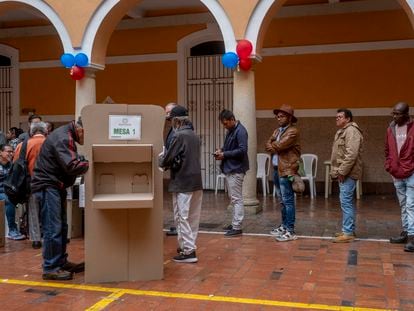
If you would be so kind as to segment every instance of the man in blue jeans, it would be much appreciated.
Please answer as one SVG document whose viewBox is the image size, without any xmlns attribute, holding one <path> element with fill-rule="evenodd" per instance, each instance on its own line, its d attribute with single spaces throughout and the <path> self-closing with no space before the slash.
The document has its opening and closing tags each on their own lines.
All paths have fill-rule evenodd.
<svg viewBox="0 0 414 311">
<path fill-rule="evenodd" d="M 294 229 L 295 221 L 295 202 L 294 193 L 292 185 L 294 175 L 298 174 L 300 155 L 301 154 L 299 142 L 299 130 L 295 125 L 297 118 L 295 117 L 293 108 L 288 105 L 282 105 L 280 108 L 273 111 L 277 120 L 279 127 L 273 133 L 265 145 L 265 149 L 272 154 L 272 162 L 274 167 L 277 167 L 278 172 L 281 197 L 281 206 L 282 224 L 275 228 L 270 232 L 278 242 L 283 242 L 292 241 L 297 239 Z"/>
<path fill-rule="evenodd" d="M 5 212 L 7 220 L 8 228 L 8 233 L 7 238 L 13 240 L 22 240 L 26 237 L 20 233 L 17 227 L 15 220 L 15 212 L 16 208 L 14 204 L 9 201 L 5 193 L 3 184 L 7 177 L 12 166 L 13 150 L 11 146 L 4 144 L 0 144 L 0 200 L 5 201 Z"/>
<path fill-rule="evenodd" d="M 385 169 L 392 175 L 401 211 L 402 226 L 403 230 L 399 236 L 390 238 L 390 243 L 405 244 L 404 251 L 410 252 L 414 252 L 414 123 L 409 114 L 409 105 L 403 102 L 395 104 L 392 112 L 393 120 L 387 130 L 387 134 L 385 150 Z"/>
<path fill-rule="evenodd" d="M 335 234 L 334 243 L 345 243 L 352 242 L 355 238 L 355 230 L 356 214 L 354 200 L 354 194 L 357 180 L 361 179 L 362 171 L 362 158 L 361 160 L 363 138 L 362 131 L 353 120 L 352 111 L 342 108 L 337 110 L 336 119 L 336 125 L 339 129 L 336 133 L 332 149 L 331 162 L 331 175 L 332 179 L 338 180 L 340 193 L 340 202 L 343 216 L 342 223 L 342 231 Z"/>
<path fill-rule="evenodd" d="M 68 261 L 66 250 L 68 227 L 66 213 L 66 188 L 73 185 L 77 176 L 86 173 L 89 167 L 89 162 L 82 157 L 78 155 L 77 150 L 76 143 L 83 144 L 83 139 L 84 135 L 82 122 L 79 118 L 78 122 L 73 121 L 65 126 L 61 126 L 50 134 L 44 142 L 36 162 L 31 185 L 33 194 L 40 203 L 40 210 L 44 241 L 43 246 L 43 273 L 42 278 L 46 280 L 69 280 L 73 278 L 73 273 L 83 272 L 84 268 L 84 264 L 75 264 Z"/>
</svg>

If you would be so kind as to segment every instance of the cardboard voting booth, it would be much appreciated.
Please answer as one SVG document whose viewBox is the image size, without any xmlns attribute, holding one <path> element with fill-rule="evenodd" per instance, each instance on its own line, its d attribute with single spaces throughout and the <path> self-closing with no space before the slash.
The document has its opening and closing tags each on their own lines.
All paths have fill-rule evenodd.
<svg viewBox="0 0 414 311">
<path fill-rule="evenodd" d="M 157 169 L 158 155 L 162 150 L 165 112 L 161 107 L 148 105 L 109 105 L 99 104 L 86 106 L 81 112 L 85 133 L 84 151 L 91 167 L 85 177 L 85 282 L 129 281 L 138 280 L 154 280 L 163 278 L 163 201 L 162 172 Z"/>
</svg>

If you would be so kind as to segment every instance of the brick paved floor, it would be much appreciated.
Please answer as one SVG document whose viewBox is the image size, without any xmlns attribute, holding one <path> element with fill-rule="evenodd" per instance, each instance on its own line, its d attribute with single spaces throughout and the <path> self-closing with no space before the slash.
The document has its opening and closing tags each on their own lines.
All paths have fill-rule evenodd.
<svg viewBox="0 0 414 311">
<path fill-rule="evenodd" d="M 311 203 L 308 197 L 298 198 L 297 234 L 314 236 L 316 238 L 302 238 L 292 242 L 278 243 L 272 237 L 262 235 L 227 238 L 212 232 L 199 234 L 197 254 L 199 258 L 198 264 L 178 264 L 169 260 L 175 255 L 176 237 L 165 237 L 164 252 L 164 279 L 159 281 L 94 284 L 106 288 L 119 289 L 118 298 L 110 299 L 110 304 L 102 305 L 100 301 L 111 293 L 89 288 L 80 289 L 77 285 L 84 284 L 83 274 L 78 274 L 71 282 L 53 282 L 59 285 L 44 283 L 41 279 L 41 251 L 31 249 L 29 241 L 8 241 L 5 248 L 0 249 L 0 310 L 82 310 L 93 307 L 89 310 L 98 310 L 106 306 L 107 310 L 304 310 L 314 309 L 335 310 L 369 310 L 362 308 L 405 310 L 414 310 L 414 254 L 403 252 L 402 245 L 392 245 L 385 241 L 366 240 L 365 238 L 384 239 L 400 232 L 400 220 L 398 207 L 393 197 L 364 196 L 358 203 L 358 218 L 357 235 L 362 239 L 350 244 L 334 244 L 327 238 L 340 228 L 340 214 L 337 199 L 333 198 L 326 201 L 319 197 Z M 230 219 L 230 213 L 226 210 L 227 200 L 222 192 L 216 196 L 206 191 L 204 198 L 201 229 L 205 231 L 219 231 L 223 223 Z M 264 203 L 264 210 L 261 214 L 246 216 L 244 232 L 266 234 L 280 218 L 277 201 L 269 197 Z M 82 261 L 84 251 L 83 240 L 74 238 L 69 245 L 70 260 Z M 169 195 L 165 195 L 165 227 L 169 227 L 171 202 Z M 58 287 L 72 284 L 74 288 Z"/>
</svg>

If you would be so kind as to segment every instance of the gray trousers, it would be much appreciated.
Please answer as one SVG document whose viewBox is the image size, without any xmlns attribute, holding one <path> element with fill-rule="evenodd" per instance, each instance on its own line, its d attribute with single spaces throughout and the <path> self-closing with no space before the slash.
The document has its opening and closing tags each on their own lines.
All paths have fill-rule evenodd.
<svg viewBox="0 0 414 311">
<path fill-rule="evenodd" d="M 29 199 L 28 206 L 28 214 L 29 232 L 30 240 L 33 241 L 41 241 L 40 221 L 39 220 L 40 203 L 36 198 L 34 195 L 31 195 Z"/>
<path fill-rule="evenodd" d="M 244 216 L 244 208 L 242 190 L 243 182 L 245 174 L 241 173 L 235 173 L 233 174 L 226 174 L 226 178 L 228 187 L 228 194 L 232 205 L 234 209 L 233 214 L 232 226 L 234 230 L 238 230 L 242 229 L 242 223 Z"/>
<path fill-rule="evenodd" d="M 197 191 L 184 193 L 172 193 L 173 201 L 174 219 L 177 230 L 177 237 L 179 246 L 183 251 L 187 255 L 196 250 L 196 241 L 198 233 L 200 219 L 202 200 L 203 193 L 202 189 Z"/>
</svg>

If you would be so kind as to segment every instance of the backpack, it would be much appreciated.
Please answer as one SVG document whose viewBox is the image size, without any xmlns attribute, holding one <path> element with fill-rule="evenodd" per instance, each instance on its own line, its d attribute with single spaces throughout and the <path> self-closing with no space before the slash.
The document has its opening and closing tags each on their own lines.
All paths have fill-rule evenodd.
<svg viewBox="0 0 414 311">
<path fill-rule="evenodd" d="M 23 143 L 21 148 L 19 157 L 12 165 L 8 175 L 4 183 L 4 190 L 10 202 L 15 205 L 19 204 L 27 203 L 29 199 L 31 191 L 30 187 L 30 183 L 31 179 L 28 168 L 27 163 L 26 157 L 27 145 L 28 140 L 26 139 Z"/>
</svg>

